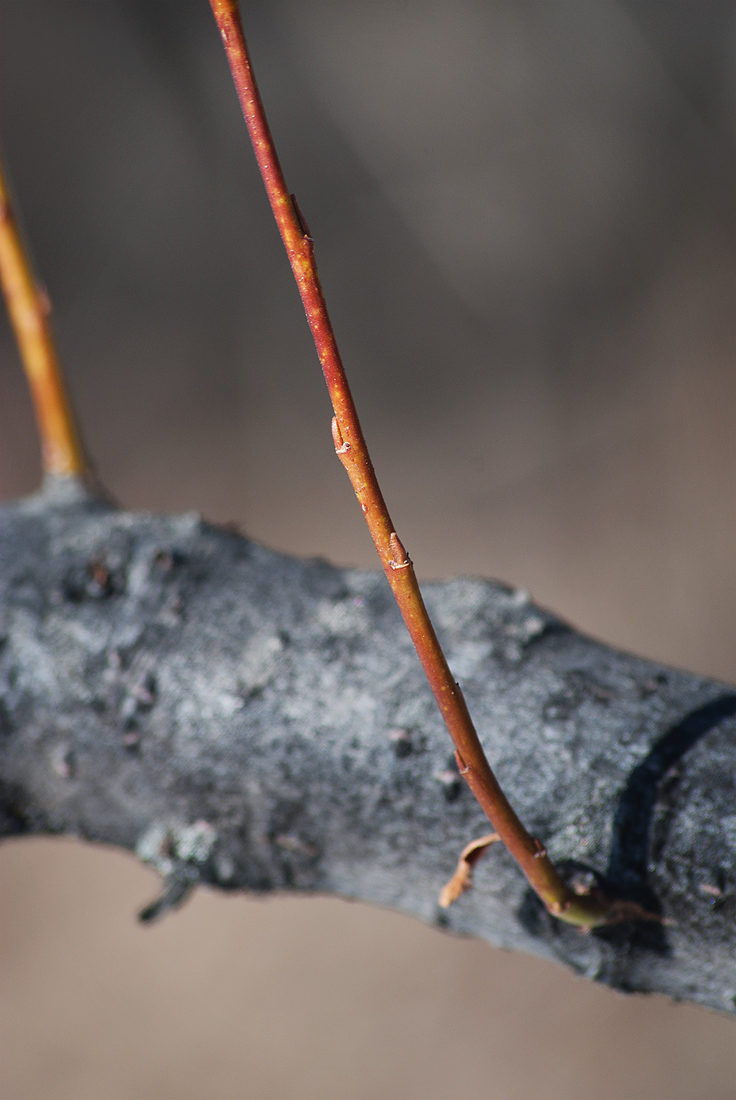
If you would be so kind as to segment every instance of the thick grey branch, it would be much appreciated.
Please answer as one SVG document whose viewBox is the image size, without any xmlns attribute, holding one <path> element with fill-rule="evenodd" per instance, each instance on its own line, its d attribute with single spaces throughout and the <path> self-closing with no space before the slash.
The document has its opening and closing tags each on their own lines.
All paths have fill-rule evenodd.
<svg viewBox="0 0 736 1100">
<path fill-rule="evenodd" d="M 436 900 L 465 843 L 488 828 L 481 812 L 453 769 L 451 746 L 383 576 L 285 557 L 189 516 L 171 518 L 123 513 L 56 487 L 0 512 L 0 832 L 65 833 L 127 848 L 158 867 L 165 879 L 163 901 L 148 914 L 177 903 L 198 882 L 233 890 L 285 889 L 332 892 L 400 909 L 428 921 L 561 962 L 617 988 L 662 992 L 731 1011 L 735 1009 L 736 694 L 720 684 L 619 653 L 580 635 L 530 603 L 527 595 L 487 581 L 463 579 L 425 585 L 426 600 L 496 772 L 523 819 L 566 873 L 637 900 L 672 924 L 627 924 L 583 936 L 545 914 L 506 852 L 494 847 L 477 867 L 475 888 L 444 914 Z"/>
</svg>

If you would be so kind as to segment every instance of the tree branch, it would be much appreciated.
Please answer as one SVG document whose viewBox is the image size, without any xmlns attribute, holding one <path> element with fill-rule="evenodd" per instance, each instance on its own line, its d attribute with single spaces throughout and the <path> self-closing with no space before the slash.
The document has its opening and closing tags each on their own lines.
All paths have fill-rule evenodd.
<svg viewBox="0 0 736 1100">
<path fill-rule="evenodd" d="M 622 654 L 581 636 L 517 592 L 491 582 L 463 579 L 422 586 L 454 672 L 462 678 L 486 751 L 522 815 L 573 885 L 599 884 L 664 916 L 665 925 L 623 924 L 583 935 L 548 916 L 507 853 L 495 845 L 475 868 L 475 888 L 444 911 L 437 899 L 466 843 L 485 829 L 485 817 L 457 775 L 439 714 L 383 576 L 287 557 L 205 524 L 195 515 L 171 518 L 117 512 L 63 479 L 54 479 L 42 495 L 0 509 L 0 833 L 64 833 L 127 848 L 159 869 L 165 892 L 143 915 L 149 918 L 180 902 L 198 882 L 230 890 L 295 890 L 331 892 L 394 908 L 498 944 L 560 961 L 589 977 L 625 990 L 657 991 L 730 1011 L 736 1010 L 735 877 L 736 694 L 721 684 Z"/>
</svg>

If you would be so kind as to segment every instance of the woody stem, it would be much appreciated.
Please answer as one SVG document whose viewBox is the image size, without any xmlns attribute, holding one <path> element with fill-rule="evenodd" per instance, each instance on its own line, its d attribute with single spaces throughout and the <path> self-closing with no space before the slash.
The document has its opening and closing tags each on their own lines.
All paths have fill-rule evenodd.
<svg viewBox="0 0 736 1100">
<path fill-rule="evenodd" d="M 0 162 L 0 281 L 31 393 L 42 446 L 42 461 L 45 474 L 81 478 L 88 474 L 88 467 L 67 394 L 49 320 L 50 304 L 45 291 L 35 278 L 28 254 L 13 212 L 8 186 Z"/>
<path fill-rule="evenodd" d="M 575 924 L 589 926 L 606 922 L 606 905 L 594 897 L 578 897 L 564 883 L 539 842 L 527 832 L 503 792 L 485 756 L 462 693 L 451 672 L 426 609 L 412 563 L 396 533 L 375 474 L 333 332 L 315 262 L 313 242 L 301 212 L 286 185 L 254 75 L 242 27 L 237 0 L 210 0 L 222 39 L 259 168 L 306 313 L 335 414 L 332 427 L 336 452 L 345 468 L 359 502 L 385 572 L 454 745 L 460 771 L 493 826 L 550 912 Z"/>
</svg>

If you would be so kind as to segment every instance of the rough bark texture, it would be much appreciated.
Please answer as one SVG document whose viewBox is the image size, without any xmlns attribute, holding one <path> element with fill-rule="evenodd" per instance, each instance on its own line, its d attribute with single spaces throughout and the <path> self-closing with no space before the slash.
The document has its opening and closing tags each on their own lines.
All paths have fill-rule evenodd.
<svg viewBox="0 0 736 1100">
<path fill-rule="evenodd" d="M 656 991 L 730 1011 L 736 1010 L 734 941 L 736 817 L 736 692 L 716 682 L 659 666 L 593 642 L 530 603 L 527 595 L 488 581 L 459 579 L 425 585 L 426 600 L 494 767 L 526 824 L 568 873 L 637 900 L 672 923 L 623 925 L 584 936 L 546 915 L 505 851 L 494 847 L 477 867 L 475 889 L 444 913 L 436 900 L 465 843 L 488 828 L 485 819 L 454 769 L 449 741 L 383 576 L 284 556 L 188 515 L 174 518 L 120 512 L 57 482 L 42 495 L 0 509 L 0 833 L 67 833 L 132 850 L 164 876 L 163 897 L 142 914 L 150 918 L 182 900 L 197 882 L 230 890 L 295 890 L 331 892 L 399 909 L 456 931 L 562 962 L 589 977 L 624 990 Z"/>
</svg>

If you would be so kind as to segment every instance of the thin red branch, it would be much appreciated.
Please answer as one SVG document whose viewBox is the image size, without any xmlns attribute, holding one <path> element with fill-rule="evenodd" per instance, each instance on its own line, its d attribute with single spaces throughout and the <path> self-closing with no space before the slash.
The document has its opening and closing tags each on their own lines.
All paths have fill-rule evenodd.
<svg viewBox="0 0 736 1100">
<path fill-rule="evenodd" d="M 527 832 L 505 796 L 488 763 L 461 691 L 450 670 L 425 607 L 412 563 L 395 530 L 376 477 L 332 329 L 316 267 L 313 243 L 293 196 L 288 191 L 261 100 L 242 29 L 237 0 L 209 0 L 220 31 L 242 109 L 273 213 L 280 231 L 305 310 L 334 409 L 333 436 L 336 451 L 347 472 L 363 512 L 384 569 L 438 705 L 454 743 L 460 771 L 501 839 L 520 865 L 532 887 L 552 913 L 581 927 L 607 923 L 608 906 L 598 896 L 579 897 L 565 885 L 539 842 Z"/>
</svg>

